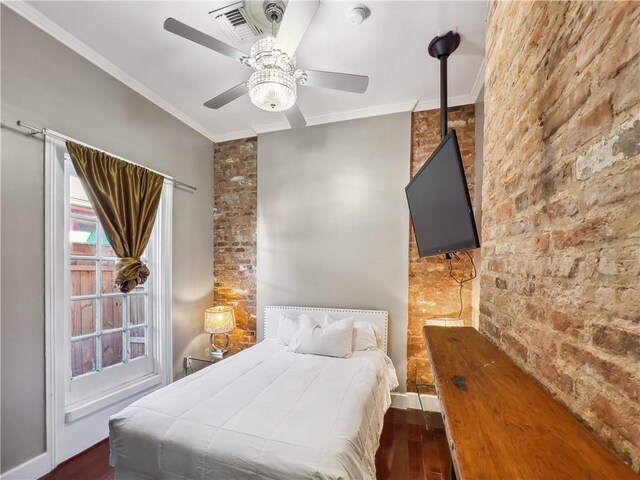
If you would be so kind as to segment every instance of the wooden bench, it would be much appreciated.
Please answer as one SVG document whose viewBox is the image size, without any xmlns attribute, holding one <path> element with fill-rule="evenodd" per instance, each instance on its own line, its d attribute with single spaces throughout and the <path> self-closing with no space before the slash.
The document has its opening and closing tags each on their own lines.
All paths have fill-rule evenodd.
<svg viewBox="0 0 640 480">
<path fill-rule="evenodd" d="M 459 480 L 499 479 L 504 480 L 518 479 L 527 480 L 569 479 L 638 480 L 638 476 L 607 448 L 564 407 L 555 400 L 533 381 L 502 352 L 472 327 L 447 327 L 425 326 L 423 333 L 431 362 L 456 475 Z"/>
</svg>

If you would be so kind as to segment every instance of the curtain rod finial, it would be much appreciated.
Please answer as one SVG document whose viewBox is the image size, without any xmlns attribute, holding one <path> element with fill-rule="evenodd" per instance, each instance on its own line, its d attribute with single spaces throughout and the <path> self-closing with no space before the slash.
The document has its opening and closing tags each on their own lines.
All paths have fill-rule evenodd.
<svg viewBox="0 0 640 480">
<path fill-rule="evenodd" d="M 30 131 L 29 135 L 33 137 L 37 135 L 45 133 L 43 129 L 38 129 L 38 128 L 21 121 L 22 120 L 18 120 L 16 123 L 18 127 L 24 128 L 30 130 Z"/>
</svg>

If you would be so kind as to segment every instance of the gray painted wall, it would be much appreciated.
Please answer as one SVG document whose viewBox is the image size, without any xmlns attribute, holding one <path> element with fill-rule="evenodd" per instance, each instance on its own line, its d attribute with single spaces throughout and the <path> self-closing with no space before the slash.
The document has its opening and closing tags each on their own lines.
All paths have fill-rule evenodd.
<svg viewBox="0 0 640 480">
<path fill-rule="evenodd" d="M 409 216 L 404 189 L 409 180 L 411 129 L 411 113 L 404 113 L 260 135 L 258 141 L 257 305 L 258 309 L 258 337 L 262 339 L 262 320 L 264 307 L 269 304 L 375 309 L 388 310 L 390 315 L 390 355 L 398 371 L 402 392 L 405 388 L 408 304 L 408 252 Z"/>
<path fill-rule="evenodd" d="M 2 5 L 1 20 L 2 68 L 1 115 L 2 124 L 1 139 L 1 339 L 1 471 L 6 471 L 43 452 L 45 448 L 44 347 L 44 209 L 43 142 L 13 130 L 16 121 L 21 120 L 53 129 L 171 175 L 198 188 L 195 194 L 176 190 L 174 196 L 173 253 L 173 335 L 174 371 L 179 372 L 181 359 L 186 352 L 200 353 L 206 342 L 206 335 L 202 335 L 202 312 L 212 302 L 213 188 L 213 143 L 47 35 Z"/>
</svg>

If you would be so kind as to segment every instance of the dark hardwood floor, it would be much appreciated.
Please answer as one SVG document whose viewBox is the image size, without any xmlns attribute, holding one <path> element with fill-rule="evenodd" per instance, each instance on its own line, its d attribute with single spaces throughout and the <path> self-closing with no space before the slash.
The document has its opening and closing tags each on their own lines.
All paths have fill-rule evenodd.
<svg viewBox="0 0 640 480">
<path fill-rule="evenodd" d="M 426 430 L 422 414 L 419 410 L 404 410 L 390 409 L 386 414 L 379 448 L 376 454 L 377 480 L 446 480 L 448 470 L 451 464 L 451 459 L 441 418 L 438 414 L 430 416 L 430 425 L 435 425 Z"/>
<path fill-rule="evenodd" d="M 55 470 L 41 478 L 40 480 L 113 480 L 115 472 L 108 462 L 109 456 L 109 447 L 108 438 L 92 447 L 64 462 L 59 465 Z"/>
<path fill-rule="evenodd" d="M 421 412 L 414 410 L 402 410 L 390 409 L 386 415 L 379 449 L 376 455 L 377 480 L 445 480 L 445 476 L 450 460 L 446 438 L 443 428 L 425 428 Z M 108 441 L 105 440 L 60 465 L 52 472 L 40 480 L 113 480 L 115 471 L 108 465 L 109 449 Z"/>
</svg>

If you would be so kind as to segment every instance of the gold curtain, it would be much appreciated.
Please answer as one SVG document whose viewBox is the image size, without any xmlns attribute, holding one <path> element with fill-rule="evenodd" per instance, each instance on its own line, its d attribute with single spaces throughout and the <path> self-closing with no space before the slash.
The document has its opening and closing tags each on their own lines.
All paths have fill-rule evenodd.
<svg viewBox="0 0 640 480">
<path fill-rule="evenodd" d="M 105 153 L 68 141 L 66 145 L 78 176 L 89 198 L 107 237 L 117 256 L 115 285 L 124 293 L 130 292 L 138 285 L 144 283 L 149 275 L 149 269 L 140 259 L 149 241 L 155 220 L 161 196 L 164 177 L 147 169 L 110 156 Z"/>
</svg>

